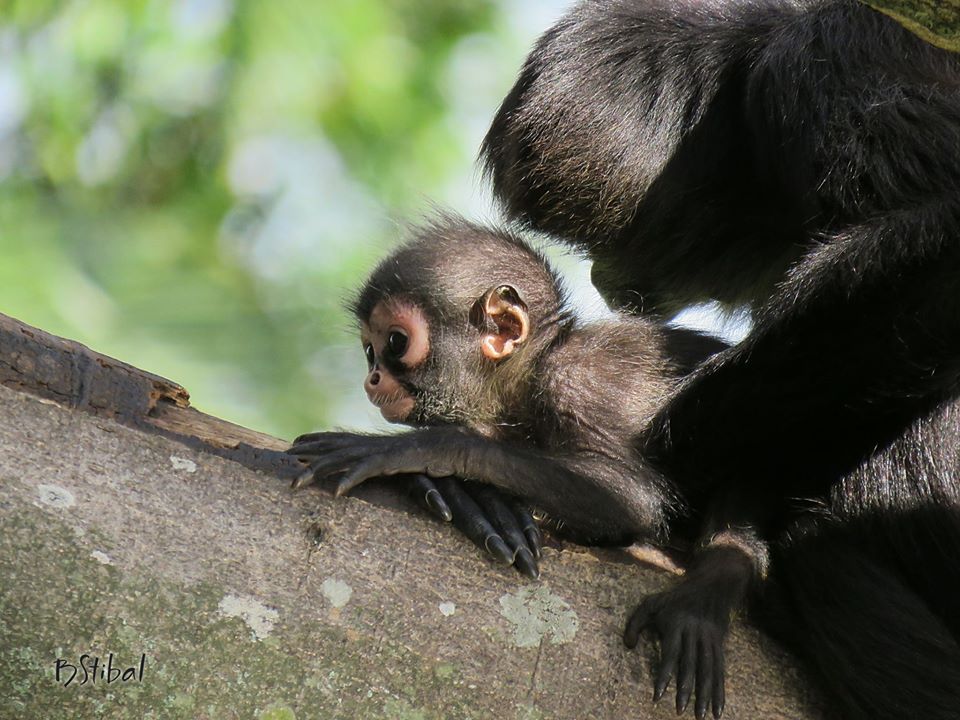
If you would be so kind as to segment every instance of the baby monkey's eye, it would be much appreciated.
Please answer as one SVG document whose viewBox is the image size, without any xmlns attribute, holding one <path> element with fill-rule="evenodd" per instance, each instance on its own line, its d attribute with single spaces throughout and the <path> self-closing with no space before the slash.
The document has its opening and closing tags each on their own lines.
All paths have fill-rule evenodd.
<svg viewBox="0 0 960 720">
<path fill-rule="evenodd" d="M 391 354 L 397 358 L 401 358 L 406 352 L 408 348 L 408 338 L 406 334 L 398 330 L 390 331 L 387 341 L 387 346 Z"/>
<path fill-rule="evenodd" d="M 375 355 L 374 350 L 371 343 L 364 346 L 364 351 L 367 362 L 369 368 L 373 368 L 375 361 Z"/>
</svg>

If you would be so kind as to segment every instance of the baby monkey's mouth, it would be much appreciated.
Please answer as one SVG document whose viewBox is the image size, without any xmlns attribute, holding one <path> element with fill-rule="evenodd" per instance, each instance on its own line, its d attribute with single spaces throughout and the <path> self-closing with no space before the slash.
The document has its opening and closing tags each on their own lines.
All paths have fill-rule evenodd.
<svg viewBox="0 0 960 720">
<path fill-rule="evenodd" d="M 405 419 L 413 410 L 415 403 L 415 399 L 408 393 L 399 389 L 398 391 L 387 393 L 378 393 L 368 394 L 369 401 L 380 409 L 381 414 L 388 422 L 399 422 Z"/>
</svg>

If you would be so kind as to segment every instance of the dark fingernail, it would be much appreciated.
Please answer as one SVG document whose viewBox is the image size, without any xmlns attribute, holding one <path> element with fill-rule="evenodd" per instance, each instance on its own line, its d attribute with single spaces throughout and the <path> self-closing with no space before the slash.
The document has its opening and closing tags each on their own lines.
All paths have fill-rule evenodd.
<svg viewBox="0 0 960 720">
<path fill-rule="evenodd" d="M 659 702 L 662 698 L 666 690 L 667 685 L 666 683 L 662 685 L 655 686 L 654 690 L 653 699 L 654 702 Z"/>
<path fill-rule="evenodd" d="M 520 570 L 530 578 L 535 580 L 539 578 L 539 569 L 532 553 L 527 548 L 518 548 L 514 562 Z"/>
<path fill-rule="evenodd" d="M 537 559 L 541 558 L 541 547 L 542 537 L 539 532 L 532 529 L 527 529 L 523 532 L 534 555 Z"/>
<path fill-rule="evenodd" d="M 452 512 L 444 501 L 437 489 L 431 489 L 426 494 L 426 501 L 431 510 L 442 519 L 447 522 L 452 521 Z"/>
<path fill-rule="evenodd" d="M 719 705 L 714 704 L 713 711 L 713 715 L 716 720 L 720 720 L 722 716 L 724 708 L 724 704 L 720 703 Z"/>
<path fill-rule="evenodd" d="M 690 695 L 689 691 L 682 691 L 677 693 L 676 702 L 676 707 L 677 715 L 682 715 L 689 704 Z"/>
<path fill-rule="evenodd" d="M 488 552 L 496 559 L 505 564 L 512 564 L 514 558 L 513 554 L 505 543 L 502 538 L 496 535 L 490 535 L 485 540 L 485 546 Z"/>
<path fill-rule="evenodd" d="M 312 469 L 309 469 L 302 473 L 294 479 L 291 485 L 292 489 L 299 489 L 314 482 L 314 473 Z"/>
</svg>

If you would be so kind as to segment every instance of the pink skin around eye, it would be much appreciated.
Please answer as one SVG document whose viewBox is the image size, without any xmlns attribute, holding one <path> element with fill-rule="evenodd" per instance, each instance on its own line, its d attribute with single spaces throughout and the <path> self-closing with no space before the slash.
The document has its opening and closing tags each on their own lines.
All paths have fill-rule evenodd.
<svg viewBox="0 0 960 720">
<path fill-rule="evenodd" d="M 408 393 L 393 375 L 380 361 L 391 332 L 400 331 L 407 336 L 407 349 L 400 359 L 407 370 L 414 369 L 425 361 L 429 353 L 429 332 L 427 322 L 421 310 L 416 305 L 398 300 L 379 302 L 371 313 L 368 321 L 361 324 L 361 340 L 364 347 L 371 344 L 377 360 L 365 380 L 364 387 L 371 402 L 379 408 L 383 417 L 390 422 L 401 422 L 408 417 L 415 405 L 415 398 Z"/>
</svg>

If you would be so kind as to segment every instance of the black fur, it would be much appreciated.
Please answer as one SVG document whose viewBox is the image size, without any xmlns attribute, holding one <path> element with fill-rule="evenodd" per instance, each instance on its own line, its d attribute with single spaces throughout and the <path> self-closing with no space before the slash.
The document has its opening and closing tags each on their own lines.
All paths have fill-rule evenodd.
<svg viewBox="0 0 960 720">
<path fill-rule="evenodd" d="M 748 527 L 775 541 L 764 611 L 773 627 L 821 671 L 845 718 L 956 717 L 960 714 L 960 604 L 956 600 L 959 554 L 957 397 L 960 392 L 960 56 L 928 45 L 889 18 L 853 0 L 698 2 L 584 1 L 540 39 L 484 141 L 483 157 L 497 194 L 512 219 L 559 237 L 592 257 L 594 283 L 614 305 L 660 317 L 701 299 L 751 307 L 755 323 L 748 338 L 691 372 L 640 437 L 646 458 L 685 491 L 694 508 L 709 508 L 714 527 Z"/>
</svg>

